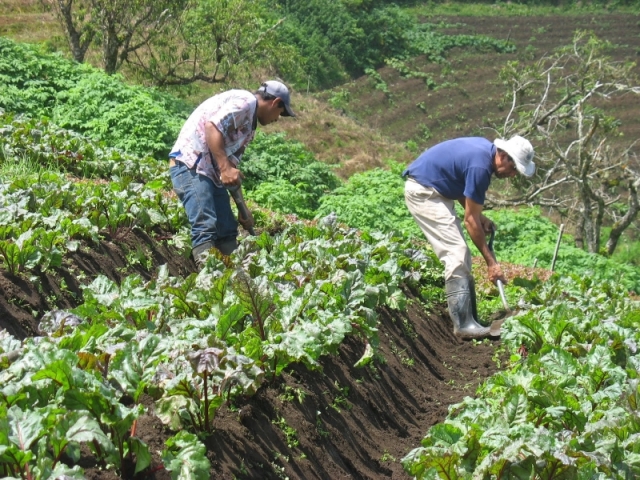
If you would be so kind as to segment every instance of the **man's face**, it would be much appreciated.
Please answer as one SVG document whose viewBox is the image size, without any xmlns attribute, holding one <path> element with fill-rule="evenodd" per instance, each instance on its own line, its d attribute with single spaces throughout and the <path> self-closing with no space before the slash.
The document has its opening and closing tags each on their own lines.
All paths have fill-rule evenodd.
<svg viewBox="0 0 640 480">
<path fill-rule="evenodd" d="M 497 155 L 495 171 L 496 178 L 509 178 L 513 177 L 517 174 L 517 170 L 515 162 L 507 153 L 503 151 L 499 151 Z"/>
<path fill-rule="evenodd" d="M 277 121 L 280 116 L 285 110 L 284 106 L 280 106 L 282 101 L 278 98 L 276 98 L 267 102 L 267 108 L 264 109 L 262 113 L 258 115 L 258 120 L 260 124 L 264 126 Z"/>
</svg>

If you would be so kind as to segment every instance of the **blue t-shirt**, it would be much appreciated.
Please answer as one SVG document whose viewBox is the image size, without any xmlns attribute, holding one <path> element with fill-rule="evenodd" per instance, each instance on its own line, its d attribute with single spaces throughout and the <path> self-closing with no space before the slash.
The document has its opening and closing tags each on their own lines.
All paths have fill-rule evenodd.
<svg viewBox="0 0 640 480">
<path fill-rule="evenodd" d="M 480 137 L 465 137 L 442 142 L 426 150 L 403 171 L 403 176 L 409 175 L 420 184 L 426 187 L 432 187 L 445 197 L 456 200 L 464 197 L 469 198 L 479 204 L 484 205 L 486 191 L 488 190 L 493 171 L 492 162 L 496 152 L 496 146 L 487 139 Z"/>
</svg>

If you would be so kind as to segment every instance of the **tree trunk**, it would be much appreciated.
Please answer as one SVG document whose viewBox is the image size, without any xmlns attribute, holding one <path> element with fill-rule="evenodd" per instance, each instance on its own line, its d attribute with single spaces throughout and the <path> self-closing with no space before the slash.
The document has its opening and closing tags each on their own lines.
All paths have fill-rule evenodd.
<svg viewBox="0 0 640 480">
<path fill-rule="evenodd" d="M 112 25 L 107 25 L 103 30 L 103 60 L 105 72 L 111 75 L 116 73 L 118 64 L 119 44 L 117 33 Z"/>
<path fill-rule="evenodd" d="M 579 216 L 575 229 L 575 240 L 574 238 L 576 248 L 583 249 L 584 247 L 584 218 Z"/>
<path fill-rule="evenodd" d="M 597 239 L 595 230 L 593 206 L 587 187 L 583 184 L 580 190 L 580 195 L 582 207 L 581 209 L 582 217 L 581 222 L 583 226 L 583 236 L 586 246 L 587 251 L 591 253 L 597 253 Z"/>
<path fill-rule="evenodd" d="M 637 217 L 640 210 L 637 191 L 637 181 L 633 182 L 629 182 L 629 186 L 628 209 L 625 215 L 618 221 L 613 224 L 611 232 L 606 244 L 606 250 L 608 255 L 610 256 L 614 253 L 620 238 L 623 233 Z"/>
<path fill-rule="evenodd" d="M 73 0 L 56 0 L 54 7 L 58 12 L 58 18 L 62 26 L 66 33 L 72 55 L 76 62 L 83 63 L 86 52 L 94 37 L 96 32 L 86 23 L 80 32 L 75 27 L 72 14 Z"/>
</svg>

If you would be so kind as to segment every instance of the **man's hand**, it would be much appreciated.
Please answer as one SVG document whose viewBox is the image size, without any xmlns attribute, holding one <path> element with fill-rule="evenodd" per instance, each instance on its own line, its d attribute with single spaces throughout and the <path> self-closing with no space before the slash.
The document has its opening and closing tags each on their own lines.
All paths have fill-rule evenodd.
<svg viewBox="0 0 640 480">
<path fill-rule="evenodd" d="M 499 264 L 496 263 L 488 267 L 488 274 L 490 281 L 495 285 L 499 279 L 503 284 L 507 284 L 507 280 Z"/>
<path fill-rule="evenodd" d="M 241 173 L 230 160 L 225 151 L 224 146 L 224 138 L 222 134 L 212 122 L 205 123 L 205 136 L 207 145 L 220 172 L 220 180 L 226 188 L 240 186 L 244 177 Z"/>
<path fill-rule="evenodd" d="M 220 177 L 221 181 L 225 187 L 239 186 L 244 178 L 243 174 L 241 173 L 239 169 L 233 167 L 229 167 L 220 171 Z"/>
<path fill-rule="evenodd" d="M 487 235 L 495 230 L 496 230 L 496 226 L 494 222 L 482 214 L 480 214 L 480 220 L 483 230 Z"/>
</svg>

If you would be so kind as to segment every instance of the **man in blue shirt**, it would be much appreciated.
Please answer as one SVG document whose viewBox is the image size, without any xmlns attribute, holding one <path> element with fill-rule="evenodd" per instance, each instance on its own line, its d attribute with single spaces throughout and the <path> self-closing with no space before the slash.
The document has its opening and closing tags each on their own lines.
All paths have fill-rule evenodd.
<svg viewBox="0 0 640 480">
<path fill-rule="evenodd" d="M 486 261 L 490 280 L 495 283 L 499 280 L 506 284 L 506 278 L 488 246 L 485 234 L 491 232 L 495 225 L 482 214 L 486 194 L 493 174 L 499 178 L 513 177 L 519 172 L 528 177 L 535 173 L 534 152 L 531 142 L 517 135 L 508 140 L 496 139 L 493 143 L 482 137 L 468 137 L 449 140 L 436 145 L 423 152 L 402 174 L 408 178 L 405 184 L 405 197 L 406 205 L 445 267 L 445 286 L 449 312 L 454 326 L 454 334 L 462 339 L 484 338 L 490 336 L 489 328 L 481 326 L 478 322 L 474 281 L 471 271 L 471 253 L 464 239 L 461 223 L 455 212 L 454 204 L 457 199 L 463 207 L 465 226 L 472 240 Z"/>
</svg>

